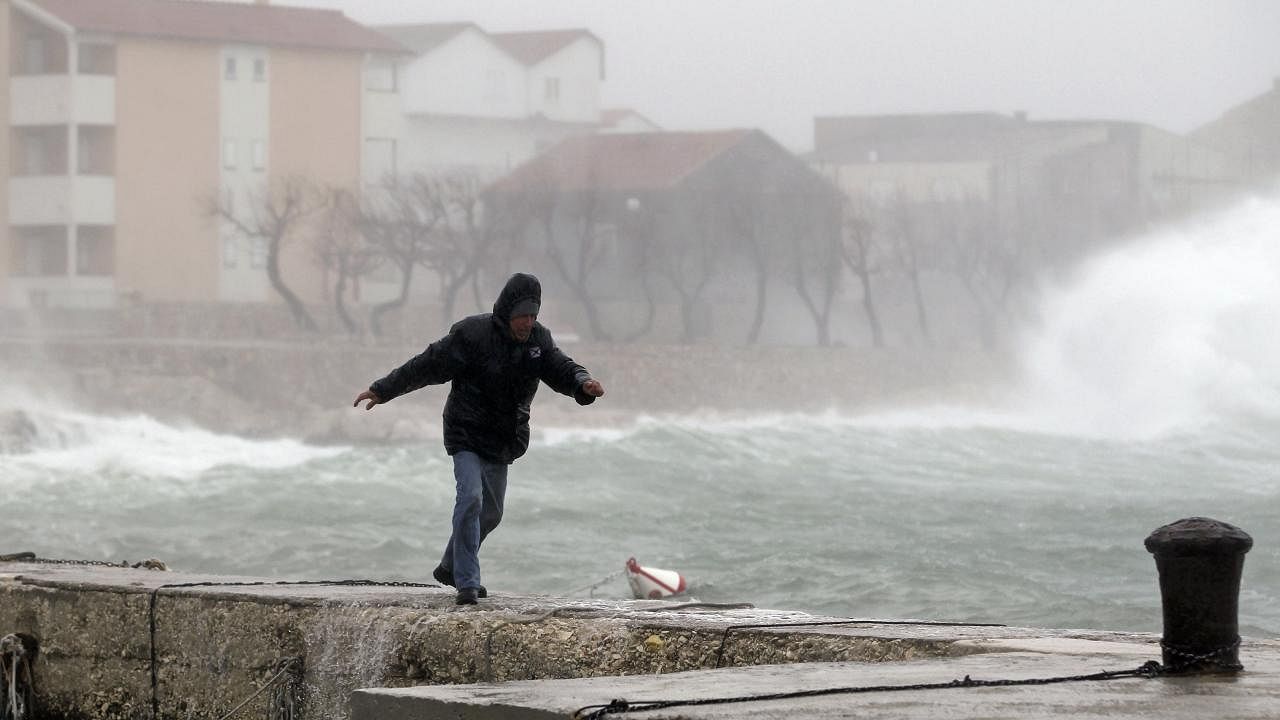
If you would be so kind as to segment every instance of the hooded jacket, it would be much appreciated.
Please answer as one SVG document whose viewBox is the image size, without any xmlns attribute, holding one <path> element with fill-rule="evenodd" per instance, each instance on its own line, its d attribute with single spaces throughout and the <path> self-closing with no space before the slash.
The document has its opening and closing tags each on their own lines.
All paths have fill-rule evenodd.
<svg viewBox="0 0 1280 720">
<path fill-rule="evenodd" d="M 596 399 L 582 390 L 582 385 L 591 378 L 587 370 L 564 354 L 556 345 L 548 329 L 536 322 L 527 342 L 516 341 L 508 328 L 512 309 L 523 299 L 541 303 L 540 283 L 533 275 L 517 273 L 507 281 L 490 313 L 469 316 L 455 323 L 444 337 L 429 345 L 425 350 L 371 385 L 370 390 L 383 402 L 428 385 L 452 383 L 443 414 L 445 448 L 450 455 L 469 450 L 488 460 L 510 464 L 526 452 L 529 441 L 530 406 L 541 379 L 557 392 L 574 397 L 580 405 L 588 405 Z"/>
</svg>

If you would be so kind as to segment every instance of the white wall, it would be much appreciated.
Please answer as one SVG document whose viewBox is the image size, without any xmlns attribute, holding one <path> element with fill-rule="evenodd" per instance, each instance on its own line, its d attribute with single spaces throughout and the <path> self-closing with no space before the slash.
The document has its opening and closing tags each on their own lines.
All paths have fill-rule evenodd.
<svg viewBox="0 0 1280 720">
<path fill-rule="evenodd" d="M 588 37 L 582 37 L 545 59 L 530 69 L 528 90 L 531 112 L 540 113 L 553 120 L 569 122 L 595 123 L 599 121 L 602 56 L 603 49 L 599 43 Z M 548 79 L 558 81 L 558 98 L 549 98 L 547 92 Z"/>
<path fill-rule="evenodd" d="M 216 71 L 220 78 L 220 188 L 239 217 L 247 219 L 251 204 L 265 188 L 271 152 L 269 145 L 269 99 L 271 76 L 271 64 L 267 48 L 258 46 L 229 45 L 222 48 Z M 265 271 L 265 248 L 262 242 L 245 238 L 225 221 L 220 224 L 219 300 L 261 302 L 268 298 L 270 290 Z M 226 65 L 229 58 L 236 60 L 236 75 L 233 79 L 226 77 Z M 265 76 L 261 79 L 255 78 L 255 59 L 265 62 Z"/>
<path fill-rule="evenodd" d="M 468 28 L 442 45 L 410 62 L 402 71 L 403 112 L 410 114 L 458 115 L 493 118 L 513 118 L 528 115 L 524 97 L 525 67 L 498 47 L 478 29 Z"/>
</svg>

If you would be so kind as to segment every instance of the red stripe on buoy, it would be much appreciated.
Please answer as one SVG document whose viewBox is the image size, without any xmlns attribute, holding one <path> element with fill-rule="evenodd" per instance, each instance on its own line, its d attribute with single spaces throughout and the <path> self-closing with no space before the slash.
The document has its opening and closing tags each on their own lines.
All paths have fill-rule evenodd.
<svg viewBox="0 0 1280 720">
<path fill-rule="evenodd" d="M 677 594 L 685 589 L 685 582 L 683 576 L 676 572 L 677 576 L 680 580 L 678 588 L 674 588 L 648 572 L 636 563 L 633 558 L 628 561 L 628 569 L 646 578 L 660 586 L 672 594 Z"/>
</svg>

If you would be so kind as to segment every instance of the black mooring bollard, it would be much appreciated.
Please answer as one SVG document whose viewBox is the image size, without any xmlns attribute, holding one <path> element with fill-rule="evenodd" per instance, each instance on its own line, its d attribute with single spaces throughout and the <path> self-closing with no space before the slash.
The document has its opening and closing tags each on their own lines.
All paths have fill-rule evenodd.
<svg viewBox="0 0 1280 720">
<path fill-rule="evenodd" d="M 1238 600 L 1244 557 L 1252 546 L 1252 538 L 1244 531 L 1230 524 L 1203 517 L 1190 517 L 1158 528 L 1146 538 L 1144 545 L 1154 556 L 1157 567 L 1163 607 L 1163 663 L 1170 672 L 1208 672 L 1237 671 L 1244 668 L 1239 661 Z"/>
</svg>

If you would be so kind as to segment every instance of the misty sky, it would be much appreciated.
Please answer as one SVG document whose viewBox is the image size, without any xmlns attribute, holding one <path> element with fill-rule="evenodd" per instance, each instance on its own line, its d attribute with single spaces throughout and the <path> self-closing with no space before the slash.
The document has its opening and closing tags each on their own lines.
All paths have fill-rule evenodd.
<svg viewBox="0 0 1280 720">
<path fill-rule="evenodd" d="M 812 118 L 816 115 L 965 111 L 1028 112 L 1032 118 L 1093 118 L 1139 120 L 1182 133 L 1219 116 L 1226 108 L 1269 90 L 1280 71 L 1280 1 L 1272 0 L 766 0 L 290 0 L 277 3 L 341 9 L 352 19 L 369 24 L 471 20 L 492 31 L 587 27 L 605 42 L 607 71 L 604 93 L 605 106 L 632 106 L 667 128 L 760 127 L 796 151 L 812 147 Z"/>
</svg>

